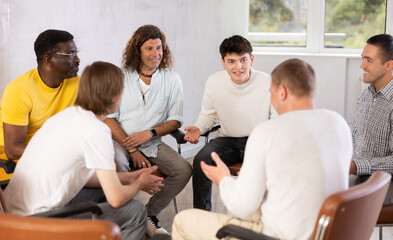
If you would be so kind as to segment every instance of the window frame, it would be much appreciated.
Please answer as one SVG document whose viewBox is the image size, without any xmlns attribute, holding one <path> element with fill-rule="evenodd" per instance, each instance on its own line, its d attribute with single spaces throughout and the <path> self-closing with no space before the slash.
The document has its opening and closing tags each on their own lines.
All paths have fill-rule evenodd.
<svg viewBox="0 0 393 240">
<path fill-rule="evenodd" d="M 347 55 L 356 54 L 361 54 L 362 49 L 329 48 L 324 48 L 325 22 L 325 0 L 307 0 L 307 22 L 306 47 L 268 47 L 254 46 L 254 53 L 263 52 L 288 52 L 308 54 L 349 54 Z M 385 32 L 389 34 L 393 35 L 393 0 L 387 0 L 386 15 L 386 27 Z M 247 14 L 246 31 L 248 39 L 252 38 L 248 32 L 249 26 L 249 1 L 247 1 Z"/>
</svg>

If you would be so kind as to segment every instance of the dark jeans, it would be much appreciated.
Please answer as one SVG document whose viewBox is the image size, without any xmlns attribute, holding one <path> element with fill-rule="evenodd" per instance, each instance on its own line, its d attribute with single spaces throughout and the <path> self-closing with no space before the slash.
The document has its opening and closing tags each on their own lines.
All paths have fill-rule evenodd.
<svg viewBox="0 0 393 240">
<path fill-rule="evenodd" d="M 243 163 L 244 152 L 246 143 L 248 137 L 235 138 L 231 137 L 220 137 L 212 140 L 200 150 L 194 159 L 193 166 L 193 204 L 194 208 L 202 209 L 206 210 L 211 211 L 211 199 L 212 183 L 205 175 L 201 169 L 200 162 L 203 161 L 209 165 L 216 165 L 214 161 L 212 160 L 211 155 L 212 152 L 216 152 L 224 163 L 228 166 L 232 165 L 236 163 Z"/>
</svg>

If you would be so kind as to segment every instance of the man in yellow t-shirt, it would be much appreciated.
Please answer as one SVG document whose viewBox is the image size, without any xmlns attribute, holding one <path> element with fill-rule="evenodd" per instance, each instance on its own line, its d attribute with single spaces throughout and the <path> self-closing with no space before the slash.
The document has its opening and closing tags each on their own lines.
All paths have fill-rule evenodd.
<svg viewBox="0 0 393 240">
<path fill-rule="evenodd" d="M 65 31 L 51 29 L 43 32 L 38 36 L 34 44 L 34 48 L 36 55 L 38 65 L 36 69 L 31 70 L 10 82 L 7 86 L 4 92 L 1 100 L 0 117 L 2 124 L 0 124 L 0 159 L 11 160 L 16 160 L 20 158 L 31 138 L 47 119 L 66 108 L 73 105 L 76 98 L 79 84 L 79 78 L 78 73 L 80 60 L 77 55 L 77 49 L 73 39 L 73 35 Z M 0 183 L 10 179 L 11 175 L 6 173 L 3 168 L 0 168 Z"/>
</svg>

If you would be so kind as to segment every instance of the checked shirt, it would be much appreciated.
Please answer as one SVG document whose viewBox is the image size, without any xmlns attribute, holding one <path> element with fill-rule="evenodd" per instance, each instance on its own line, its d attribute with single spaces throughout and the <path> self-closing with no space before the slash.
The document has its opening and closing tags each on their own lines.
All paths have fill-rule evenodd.
<svg viewBox="0 0 393 240">
<path fill-rule="evenodd" d="M 357 167 L 357 175 L 364 175 L 371 174 L 376 171 L 381 170 L 393 174 L 393 118 L 392 114 L 393 110 L 393 81 L 390 81 L 387 85 L 378 92 L 376 92 L 373 84 L 363 91 L 357 102 L 355 113 L 350 124 L 353 142 L 353 155 L 352 159 L 355 163 Z"/>
</svg>

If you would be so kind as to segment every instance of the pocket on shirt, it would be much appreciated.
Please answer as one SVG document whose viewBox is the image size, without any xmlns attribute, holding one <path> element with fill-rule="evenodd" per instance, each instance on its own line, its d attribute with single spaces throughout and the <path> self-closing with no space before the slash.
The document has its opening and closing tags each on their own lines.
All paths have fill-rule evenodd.
<svg viewBox="0 0 393 240">
<path fill-rule="evenodd" d="M 154 100 L 153 106 L 154 110 L 154 112 L 161 114 L 166 112 L 167 111 L 168 101 L 169 97 L 167 96 L 157 96 Z"/>
</svg>

